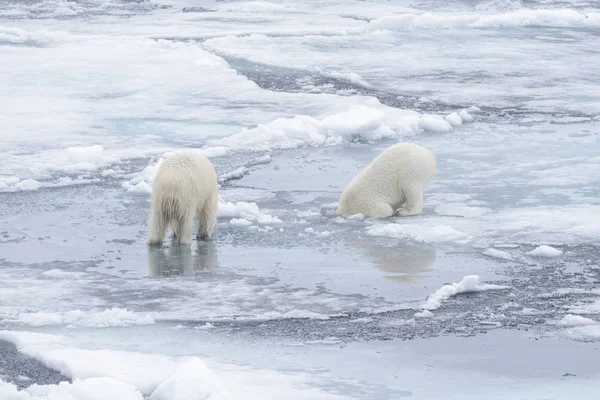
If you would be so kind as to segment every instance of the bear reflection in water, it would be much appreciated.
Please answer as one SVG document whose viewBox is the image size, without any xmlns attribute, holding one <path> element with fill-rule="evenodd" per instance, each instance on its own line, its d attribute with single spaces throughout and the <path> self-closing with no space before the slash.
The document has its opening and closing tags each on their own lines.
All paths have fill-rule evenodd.
<svg viewBox="0 0 600 400">
<path fill-rule="evenodd" d="M 218 265 L 218 256 L 216 247 L 213 241 L 199 241 L 191 245 L 179 245 L 174 239 L 169 248 L 155 247 L 148 247 L 148 263 L 150 276 L 188 275 L 192 275 L 196 273 L 214 273 Z"/>
<path fill-rule="evenodd" d="M 417 281 L 432 267 L 436 260 L 436 252 L 435 248 L 423 245 L 404 243 L 395 245 L 390 247 L 376 244 L 368 240 L 357 240 L 354 245 L 373 262 L 374 265 L 380 270 L 387 273 L 386 278 L 401 283 L 411 283 Z"/>
</svg>

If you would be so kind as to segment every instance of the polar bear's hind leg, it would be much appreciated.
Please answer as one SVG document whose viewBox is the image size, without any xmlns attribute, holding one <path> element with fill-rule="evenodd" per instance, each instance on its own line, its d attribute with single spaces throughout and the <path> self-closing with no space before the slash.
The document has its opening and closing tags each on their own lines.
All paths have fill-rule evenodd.
<svg viewBox="0 0 600 400">
<path fill-rule="evenodd" d="M 167 219 L 162 211 L 158 211 L 153 208 L 151 212 L 149 224 L 149 228 L 147 240 L 147 244 L 152 245 L 158 245 L 163 243 L 164 237 L 165 232 L 167 228 L 168 223 Z"/>
<path fill-rule="evenodd" d="M 185 213 L 180 216 L 178 220 L 173 221 L 173 227 L 175 235 L 177 239 L 180 244 L 191 244 L 191 237 L 193 226 L 193 214 L 189 213 Z"/>
<path fill-rule="evenodd" d="M 369 208 L 369 213 L 368 217 L 375 218 L 383 218 L 393 216 L 394 212 L 393 208 L 388 204 L 384 202 L 377 202 L 372 204 Z"/>
<path fill-rule="evenodd" d="M 197 240 L 203 240 L 211 237 L 213 231 L 216 224 L 217 219 L 218 203 L 218 192 L 215 190 L 198 211 L 198 223 Z"/>
<path fill-rule="evenodd" d="M 400 208 L 396 213 L 397 215 L 402 216 L 409 216 L 418 215 L 422 213 L 423 201 L 423 189 L 419 187 L 411 187 L 403 192 L 405 200 L 401 210 Z"/>
</svg>

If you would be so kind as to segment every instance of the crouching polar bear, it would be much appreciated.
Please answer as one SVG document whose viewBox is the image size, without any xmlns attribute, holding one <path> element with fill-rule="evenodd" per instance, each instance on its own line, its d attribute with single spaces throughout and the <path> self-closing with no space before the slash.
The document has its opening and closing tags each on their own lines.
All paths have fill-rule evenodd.
<svg viewBox="0 0 600 400">
<path fill-rule="evenodd" d="M 193 226 L 194 216 L 198 216 L 198 222 L 197 239 L 205 239 L 210 237 L 216 224 L 218 203 L 218 186 L 216 173 L 212 164 L 207 158 L 198 152 L 184 151 L 168 157 L 159 168 L 154 181 L 151 199 L 151 207 L 148 225 L 148 232 L 147 243 L 151 245 L 162 244 L 166 230 L 170 225 L 173 230 L 178 242 L 182 244 L 190 244 Z"/>
<path fill-rule="evenodd" d="M 362 214 L 366 217 L 388 217 L 395 214 L 403 216 L 417 215 L 422 213 L 424 191 L 436 174 L 436 159 L 432 152 L 418 145 L 409 143 L 402 143 L 391 146 L 377 157 L 351 181 L 341 195 L 337 211 L 338 215 L 347 216 L 358 214 Z M 397 210 L 399 206 L 403 206 L 402 210 Z"/>
</svg>

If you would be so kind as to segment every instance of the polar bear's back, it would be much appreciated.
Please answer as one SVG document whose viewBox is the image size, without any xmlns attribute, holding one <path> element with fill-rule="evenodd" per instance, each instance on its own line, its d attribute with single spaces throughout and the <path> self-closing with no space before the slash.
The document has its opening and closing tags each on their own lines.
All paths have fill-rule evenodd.
<svg viewBox="0 0 600 400">
<path fill-rule="evenodd" d="M 373 161 L 363 172 L 367 174 L 375 174 L 379 176 L 388 175 L 392 173 L 399 179 L 401 184 L 407 183 L 411 181 L 417 181 L 427 183 L 431 181 L 436 175 L 436 160 L 434 154 L 429 150 L 421 146 L 411 143 L 399 143 L 389 147 L 378 156 Z"/>
<path fill-rule="evenodd" d="M 382 202 L 394 207 L 404 202 L 403 190 L 417 186 L 424 189 L 436 175 L 436 159 L 432 152 L 418 145 L 410 143 L 401 143 L 390 146 L 377 157 L 351 181 L 341 195 L 337 213 L 344 215 L 350 215 L 358 213 L 369 214 L 373 203 Z"/>
<path fill-rule="evenodd" d="M 168 201 L 177 199 L 179 203 L 187 203 L 199 200 L 203 202 L 207 196 L 211 194 L 218 186 L 216 173 L 212 164 L 205 156 L 197 152 L 191 151 L 185 151 L 175 154 L 167 158 L 159 168 L 154 181 L 153 197 L 158 201 Z"/>
</svg>

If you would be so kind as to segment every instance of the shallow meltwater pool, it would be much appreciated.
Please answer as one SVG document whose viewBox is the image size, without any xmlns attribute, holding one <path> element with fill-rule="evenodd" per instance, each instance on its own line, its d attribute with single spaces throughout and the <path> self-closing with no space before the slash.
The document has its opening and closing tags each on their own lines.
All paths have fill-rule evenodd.
<svg viewBox="0 0 600 400">
<path fill-rule="evenodd" d="M 600 339 L 600 140 L 599 49 L 600 7 L 593 2 L 525 1 L 281 1 L 120 0 L 8 0 L 0 8 L 0 174 L 0 399 L 150 399 L 154 400 L 247 399 L 595 399 L 600 388 L 597 344 Z M 220 181 L 218 219 L 213 239 L 179 246 L 169 235 L 161 248 L 145 245 L 152 183 L 164 158 L 183 148 L 197 148 L 212 161 Z M 414 142 L 435 153 L 438 174 L 425 193 L 422 215 L 373 219 L 336 217 L 335 210 L 340 194 L 353 177 L 386 148 L 398 142 Z"/>
</svg>

